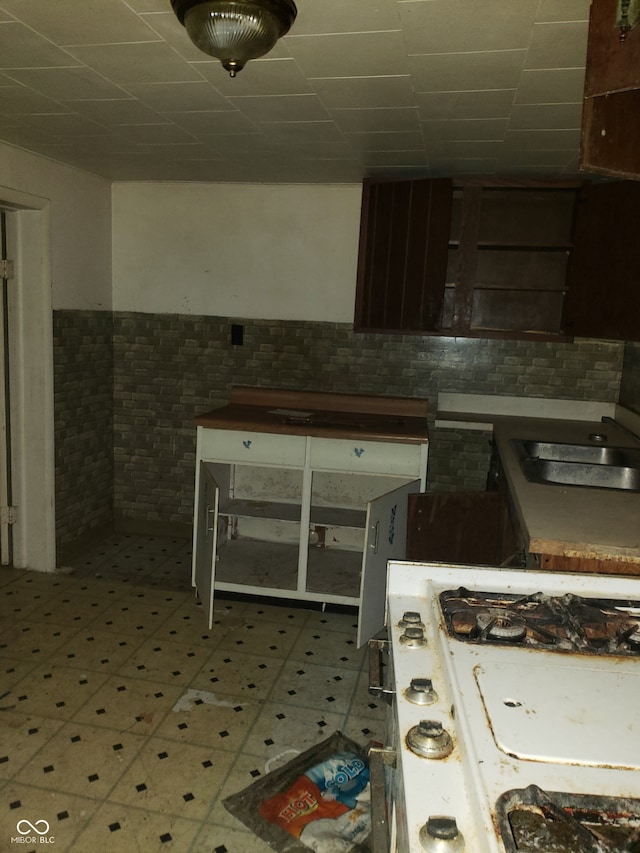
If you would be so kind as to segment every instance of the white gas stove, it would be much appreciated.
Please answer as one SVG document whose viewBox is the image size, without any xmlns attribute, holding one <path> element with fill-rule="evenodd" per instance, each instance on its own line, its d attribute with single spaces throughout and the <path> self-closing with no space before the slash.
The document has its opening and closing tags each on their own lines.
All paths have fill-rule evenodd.
<svg viewBox="0 0 640 853">
<path fill-rule="evenodd" d="M 391 848 L 402 853 L 430 850 L 440 853 L 513 853 L 523 851 L 557 851 L 561 853 L 640 852 L 640 578 L 553 573 L 479 567 L 391 562 L 389 566 L 387 618 L 391 647 L 394 694 L 390 737 L 396 752 L 395 770 L 388 773 L 387 798 L 390 806 Z"/>
</svg>

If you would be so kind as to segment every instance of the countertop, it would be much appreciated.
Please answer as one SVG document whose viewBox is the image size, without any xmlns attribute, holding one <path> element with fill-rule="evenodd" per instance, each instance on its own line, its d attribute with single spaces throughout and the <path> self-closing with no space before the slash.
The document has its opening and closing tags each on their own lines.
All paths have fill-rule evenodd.
<svg viewBox="0 0 640 853">
<path fill-rule="evenodd" d="M 554 485 L 527 482 L 510 439 L 535 439 L 573 443 L 589 443 L 589 433 L 606 433 L 608 446 L 640 447 L 626 432 L 609 423 L 538 418 L 498 417 L 493 421 L 493 432 L 513 501 L 528 549 L 532 553 L 591 559 L 640 563 L 640 494 L 609 489 Z"/>
<path fill-rule="evenodd" d="M 296 435 L 419 444 L 428 442 L 427 401 L 418 399 L 310 392 L 298 392 L 256 388 L 237 387 L 232 389 L 229 404 L 196 417 L 197 426 L 213 429 L 243 430 Z"/>
</svg>

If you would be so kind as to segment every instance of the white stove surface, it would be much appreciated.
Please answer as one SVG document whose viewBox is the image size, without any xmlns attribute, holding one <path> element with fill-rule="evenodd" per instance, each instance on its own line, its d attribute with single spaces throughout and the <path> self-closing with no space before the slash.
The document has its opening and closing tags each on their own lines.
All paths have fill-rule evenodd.
<svg viewBox="0 0 640 853">
<path fill-rule="evenodd" d="M 471 591 L 558 595 L 572 593 L 585 597 L 640 601 L 640 578 L 545 573 L 523 570 L 392 562 L 389 566 L 388 613 L 395 675 L 397 719 L 401 747 L 398 760 L 406 814 L 398 814 L 398 850 L 422 851 L 419 832 L 430 816 L 447 815 L 455 817 L 467 851 L 505 853 L 496 826 L 495 804 L 500 796 L 510 790 L 536 785 L 545 791 L 640 798 L 640 656 L 594 655 L 462 642 L 446 632 L 439 604 L 439 592 L 463 586 Z M 407 732 L 423 720 L 439 721 L 453 738 L 454 751 L 443 760 L 417 757 L 405 744 Z M 427 644 L 424 648 L 409 648 L 398 641 L 404 629 L 397 625 L 408 610 L 421 613 Z M 419 707 L 401 696 L 403 691 L 415 677 L 430 678 L 439 697 L 433 705 Z"/>
</svg>

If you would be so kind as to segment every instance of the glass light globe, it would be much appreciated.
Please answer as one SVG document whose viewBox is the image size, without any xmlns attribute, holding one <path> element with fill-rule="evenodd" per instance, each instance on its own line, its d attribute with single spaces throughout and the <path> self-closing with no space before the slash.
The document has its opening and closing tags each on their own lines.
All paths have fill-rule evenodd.
<svg viewBox="0 0 640 853">
<path fill-rule="evenodd" d="M 232 77 L 250 60 L 266 55 L 275 45 L 279 38 L 288 32 L 298 12 L 292 0 L 203 0 L 194 4 L 173 2 L 174 9 L 183 23 L 192 42 L 205 53 L 218 58 Z"/>
</svg>

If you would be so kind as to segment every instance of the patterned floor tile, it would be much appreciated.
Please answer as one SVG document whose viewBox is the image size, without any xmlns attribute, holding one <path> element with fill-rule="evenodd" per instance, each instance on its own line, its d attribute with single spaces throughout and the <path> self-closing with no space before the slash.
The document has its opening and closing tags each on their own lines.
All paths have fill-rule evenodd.
<svg viewBox="0 0 640 853">
<path fill-rule="evenodd" d="M 106 676 L 90 672 L 85 673 L 72 668 L 53 665 L 46 661 L 33 670 L 14 687 L 10 695 L 12 703 L 20 714 L 64 720 L 69 720 L 86 702 L 87 704 L 105 682 Z"/>
<path fill-rule="evenodd" d="M 67 853 L 84 849 L 74 844 L 74 838 L 90 825 L 100 805 L 93 799 L 47 788 L 25 785 L 12 781 L 0 790 L 0 849 L 6 851 L 19 849 L 26 853 L 32 849 L 22 844 L 11 842 L 11 838 L 20 837 L 21 831 L 30 833 L 30 824 L 42 831 L 46 826 L 40 822 L 45 821 L 49 828 L 44 837 L 54 840 L 46 845 L 38 844 L 36 849 L 56 851 L 60 853 Z M 104 853 L 111 853 L 115 848 L 103 847 Z M 91 850 L 92 846 L 85 849 Z"/>
<path fill-rule="evenodd" d="M 286 751 L 295 750 L 302 752 L 323 740 L 335 731 L 343 730 L 347 713 L 337 710 L 333 711 L 292 706 L 284 706 L 280 703 L 267 702 L 244 743 L 243 752 L 256 757 L 263 762 L 272 760 Z"/>
<path fill-rule="evenodd" d="M 35 755 L 64 726 L 64 721 L 54 720 L 48 718 L 25 715 L 7 706 L 2 712 L 2 737 L 0 741 L 0 779 L 11 779 L 31 761 Z M 9 697 L 2 702 L 10 702 Z"/>
<path fill-rule="evenodd" d="M 152 811 L 193 819 L 203 820 L 207 815 L 234 760 L 234 754 L 206 745 L 191 745 L 153 736 L 148 739 L 133 763 L 109 795 L 109 802 L 121 803 Z"/>
<path fill-rule="evenodd" d="M 264 853 L 271 848 L 222 807 L 224 799 L 340 729 L 363 746 L 384 738 L 385 703 L 369 696 L 365 652 L 355 647 L 357 613 L 273 600 L 227 595 L 216 596 L 213 628 L 208 630 L 204 611 L 191 586 L 191 544 L 185 540 L 115 534 L 87 551 L 64 573 L 0 572 L 0 688 L 4 743 L 0 748 L 0 851 L 7 847 L 19 821 L 47 821 L 59 852 L 101 849 L 106 853 L 173 851 L 177 853 Z"/>
<path fill-rule="evenodd" d="M 241 749 L 262 708 L 258 702 L 250 702 L 218 693 L 191 688 L 185 691 L 158 727 L 156 733 L 159 736 L 194 745 L 208 745 L 235 753 Z"/>
<path fill-rule="evenodd" d="M 206 666 L 193 678 L 192 686 L 199 689 L 207 690 L 255 702 L 267 698 L 285 662 L 279 658 L 266 658 L 259 654 L 251 654 L 247 652 L 219 648 L 210 655 Z"/>
<path fill-rule="evenodd" d="M 105 798 L 133 760 L 144 742 L 139 736 L 125 732 L 116 732 L 74 722 L 62 726 L 23 769 L 17 773 L 15 779 L 19 783 L 53 789 L 79 795 L 89 795 L 98 800 Z"/>
<path fill-rule="evenodd" d="M 91 821 L 75 840 L 74 845 L 69 851 L 87 851 L 98 850 L 108 853 L 178 853 L 197 850 L 193 843 L 201 827 L 201 822 L 182 818 L 172 814 L 166 814 L 135 808 L 122 804 L 105 802 L 95 813 Z"/>
<path fill-rule="evenodd" d="M 148 735 L 154 731 L 181 696 L 183 690 L 179 686 L 123 677 L 119 674 L 108 678 L 97 692 L 76 713 L 74 720 L 88 724 L 137 734 Z"/>
<path fill-rule="evenodd" d="M 188 685 L 207 664 L 212 652 L 206 646 L 195 644 L 177 643 L 155 637 L 138 646 L 127 660 L 123 662 L 119 670 L 120 674 L 126 677 L 142 678 L 169 684 Z"/>
</svg>

